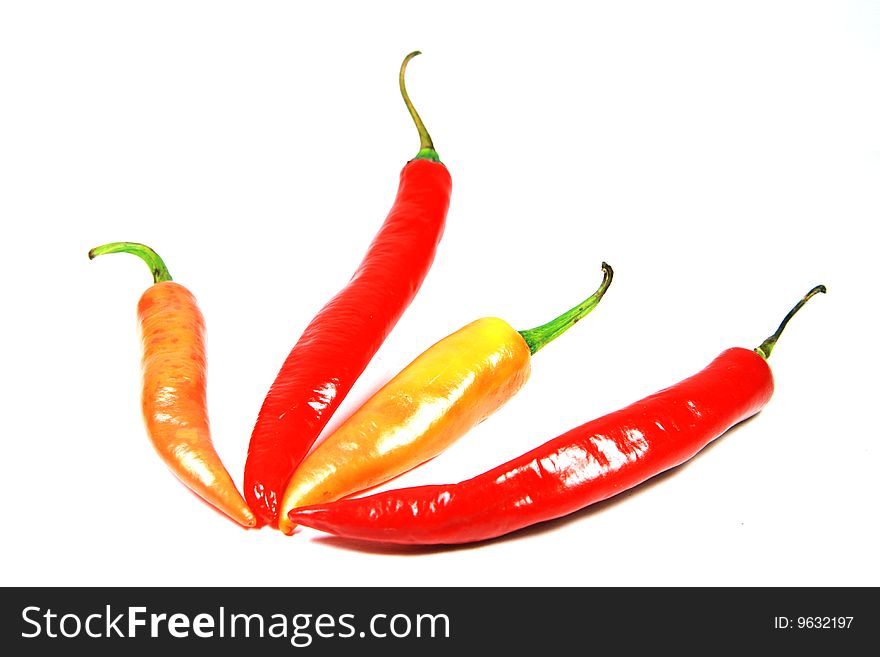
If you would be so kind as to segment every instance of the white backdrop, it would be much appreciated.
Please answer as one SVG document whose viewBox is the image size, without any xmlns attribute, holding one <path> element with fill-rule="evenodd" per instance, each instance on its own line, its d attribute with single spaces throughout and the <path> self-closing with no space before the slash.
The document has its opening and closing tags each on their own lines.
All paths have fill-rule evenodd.
<svg viewBox="0 0 880 657">
<path fill-rule="evenodd" d="M 3 4 L 0 13 L 0 221 L 3 248 L 2 395 L 4 545 L 0 577 L 4 584 L 216 585 L 537 584 L 566 585 L 878 585 L 878 470 L 875 226 L 880 208 L 880 14 L 875 3 L 858 2 L 476 3 L 29 2 Z M 441 551 L 366 549 L 307 529 L 290 538 L 269 530 L 243 531 L 210 510 L 175 481 L 152 451 L 140 418 L 136 301 L 151 280 L 145 266 L 132 256 L 85 257 L 89 248 L 115 239 L 145 242 L 162 254 L 174 277 L 197 295 L 208 325 L 209 403 L 216 446 L 239 485 L 248 441 L 260 403 L 282 360 L 316 310 L 347 281 L 393 201 L 400 167 L 417 152 L 417 136 L 396 89 L 400 59 L 414 48 L 424 51 L 408 68 L 409 89 L 455 182 L 447 232 L 423 289 L 330 426 L 431 343 L 477 317 L 495 314 L 524 329 L 546 321 L 596 289 L 602 259 L 615 267 L 615 281 L 599 309 L 534 359 L 531 382 L 507 406 L 434 461 L 396 480 L 392 486 L 452 481 L 472 476 L 568 429 L 693 374 L 728 346 L 757 346 L 803 293 L 819 282 L 829 287 L 792 321 L 771 360 L 778 390 L 765 411 L 674 472 L 586 512 L 491 543 Z"/>
</svg>

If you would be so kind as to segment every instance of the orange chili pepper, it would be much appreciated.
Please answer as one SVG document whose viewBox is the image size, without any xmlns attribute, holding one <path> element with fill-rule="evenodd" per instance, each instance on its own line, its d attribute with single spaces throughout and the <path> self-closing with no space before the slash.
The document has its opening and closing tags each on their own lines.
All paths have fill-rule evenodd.
<svg viewBox="0 0 880 657">
<path fill-rule="evenodd" d="M 483 318 L 471 323 L 430 347 L 367 401 L 305 459 L 294 473 L 283 495 L 279 515 L 279 529 L 289 535 L 297 525 L 287 516 L 296 507 L 331 502 L 384 482 L 434 457 L 499 408 L 523 386 L 530 373 L 531 356 L 585 316 L 598 304 L 611 282 L 613 271 L 603 262 L 604 277 L 600 288 L 585 301 L 545 325 L 526 331 L 517 331 L 500 318 Z"/>
<path fill-rule="evenodd" d="M 190 290 L 172 281 L 166 265 L 155 252 L 145 245 L 127 242 L 115 242 L 91 249 L 89 259 L 103 254 L 123 252 L 140 256 L 151 269 L 155 283 L 145 291 L 138 304 L 138 317 L 143 346 L 143 375 L 142 408 L 149 437 L 160 456 L 176 476 L 195 493 L 242 526 L 255 527 L 256 518 L 237 489 L 215 450 L 211 439 L 206 404 L 206 360 L 204 340 L 204 319 Z"/>
</svg>

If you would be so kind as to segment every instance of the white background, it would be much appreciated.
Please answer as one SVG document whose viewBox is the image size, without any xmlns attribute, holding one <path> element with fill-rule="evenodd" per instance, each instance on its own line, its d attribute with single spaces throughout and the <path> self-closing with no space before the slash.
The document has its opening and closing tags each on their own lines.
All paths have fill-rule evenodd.
<svg viewBox="0 0 880 657">
<path fill-rule="evenodd" d="M 2 584 L 218 585 L 548 584 L 553 585 L 878 585 L 878 497 L 876 225 L 880 208 L 880 9 L 870 2 L 460 3 L 5 2 L 0 10 L 0 216 L 3 249 L 2 392 L 3 547 Z M 434 550 L 367 548 L 306 530 L 289 539 L 272 530 L 242 531 L 198 501 L 167 472 L 147 440 L 140 415 L 136 300 L 151 281 L 144 265 L 132 256 L 85 257 L 89 248 L 116 239 L 146 242 L 163 256 L 176 280 L 196 293 L 208 324 L 209 402 L 216 447 L 239 485 L 250 432 L 260 403 L 281 362 L 313 314 L 347 281 L 393 201 L 400 167 L 417 152 L 417 136 L 396 89 L 399 61 L 414 48 L 425 52 L 408 68 L 409 89 L 455 182 L 447 232 L 423 289 L 330 426 L 431 343 L 479 316 L 498 315 L 520 329 L 540 324 L 596 289 L 603 259 L 617 271 L 610 293 L 590 317 L 535 357 L 531 381 L 513 401 L 437 459 L 397 480 L 394 485 L 453 481 L 474 475 L 562 432 L 691 375 L 728 346 L 757 346 L 801 295 L 818 282 L 829 287 L 794 320 L 771 359 L 778 390 L 765 411 L 671 474 L 570 518 L 475 547 Z"/>
</svg>

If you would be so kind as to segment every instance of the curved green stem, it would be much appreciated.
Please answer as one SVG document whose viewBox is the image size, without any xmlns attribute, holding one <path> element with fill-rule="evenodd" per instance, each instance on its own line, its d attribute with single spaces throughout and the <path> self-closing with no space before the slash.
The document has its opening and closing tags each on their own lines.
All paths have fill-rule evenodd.
<svg viewBox="0 0 880 657">
<path fill-rule="evenodd" d="M 613 271 L 609 264 L 602 262 L 603 278 L 602 283 L 595 293 L 578 305 L 547 323 L 535 328 L 519 332 L 529 346 L 532 355 L 566 331 L 592 311 L 600 301 L 610 285 L 613 277 Z"/>
<path fill-rule="evenodd" d="M 405 84 L 405 72 L 408 62 L 414 57 L 422 53 L 419 51 L 414 51 L 406 56 L 401 65 L 399 76 L 399 82 L 400 90 L 407 108 L 416 126 L 420 139 L 420 150 L 414 159 L 426 159 L 431 161 L 440 162 L 439 156 L 435 150 L 431 138 L 418 113 L 412 103 L 407 92 Z"/>
<path fill-rule="evenodd" d="M 154 283 L 173 280 L 165 264 L 158 254 L 149 247 L 140 243 L 128 242 L 113 242 L 91 249 L 88 255 L 91 260 L 98 256 L 109 253 L 130 253 L 138 256 L 149 266 L 153 275 Z"/>
<path fill-rule="evenodd" d="M 818 285 L 812 289 L 790 310 L 774 333 L 755 349 L 755 352 L 762 356 L 765 360 L 768 359 L 776 343 L 787 324 L 791 319 L 804 305 L 808 301 L 814 296 L 819 293 L 826 293 L 828 289 L 823 285 Z"/>
</svg>

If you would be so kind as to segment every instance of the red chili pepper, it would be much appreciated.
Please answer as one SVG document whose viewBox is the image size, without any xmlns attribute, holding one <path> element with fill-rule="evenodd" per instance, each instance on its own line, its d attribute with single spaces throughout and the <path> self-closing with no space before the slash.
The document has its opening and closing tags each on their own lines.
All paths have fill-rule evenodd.
<svg viewBox="0 0 880 657">
<path fill-rule="evenodd" d="M 774 334 L 753 351 L 741 348 L 727 349 L 699 373 L 634 404 L 580 426 L 511 461 L 459 484 L 424 486 L 394 490 L 367 497 L 299 508 L 288 514 L 293 522 L 350 538 L 404 544 L 458 544 L 490 539 L 542 521 L 558 518 L 629 489 L 662 472 L 683 463 L 732 426 L 760 411 L 773 395 L 773 377 L 766 360 L 789 319 L 816 293 L 826 291 L 824 286 L 815 287 L 790 311 Z"/>
<path fill-rule="evenodd" d="M 416 157 L 404 166 L 395 203 L 351 280 L 313 319 L 289 354 L 265 398 L 251 437 L 244 475 L 245 497 L 261 522 L 277 525 L 278 503 L 293 470 L 306 455 L 321 431 L 413 299 L 433 262 L 437 245 L 442 235 L 451 192 L 451 177 L 434 149 L 432 141 L 406 91 L 404 77 L 408 60 L 421 53 L 413 52 L 405 58 L 400 68 L 399 81 L 402 96 L 419 132 L 421 147 Z"/>
</svg>

